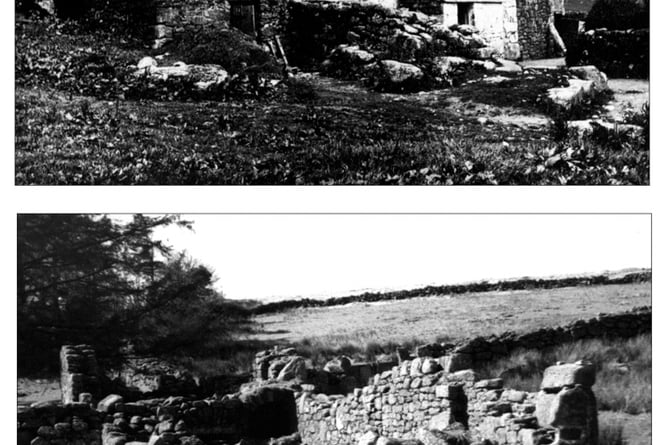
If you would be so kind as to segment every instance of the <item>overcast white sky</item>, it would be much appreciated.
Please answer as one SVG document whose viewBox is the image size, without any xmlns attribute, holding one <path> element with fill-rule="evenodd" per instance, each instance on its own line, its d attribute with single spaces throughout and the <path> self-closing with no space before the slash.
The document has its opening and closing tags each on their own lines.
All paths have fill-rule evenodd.
<svg viewBox="0 0 669 445">
<path fill-rule="evenodd" d="M 344 295 L 360 291 L 410 288 L 430 284 L 451 284 L 474 280 L 594 272 L 632 267 L 650 267 L 651 255 L 650 216 L 644 215 L 183 215 L 184 219 L 194 220 L 194 231 L 172 227 L 157 231 L 156 236 L 212 268 L 218 278 L 216 287 L 229 298 L 250 298 L 268 301 L 286 298 Z"/>
</svg>

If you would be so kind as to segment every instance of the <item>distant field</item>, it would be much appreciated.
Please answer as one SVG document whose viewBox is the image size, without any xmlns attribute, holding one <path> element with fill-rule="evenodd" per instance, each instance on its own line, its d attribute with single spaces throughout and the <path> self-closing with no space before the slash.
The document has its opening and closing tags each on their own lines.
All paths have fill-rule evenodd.
<svg viewBox="0 0 669 445">
<path fill-rule="evenodd" d="M 263 341 L 281 343 L 286 342 L 295 343 L 307 340 L 311 345 L 320 344 L 332 349 L 348 345 L 361 347 L 372 342 L 383 344 L 421 342 L 437 340 L 450 341 L 498 333 L 509 330 L 520 331 L 561 325 L 580 319 L 591 317 L 601 313 L 612 313 L 624 311 L 634 307 L 651 304 L 651 282 L 634 284 L 576 287 L 546 290 L 474 293 L 451 296 L 445 295 L 415 298 L 408 300 L 367 303 L 353 303 L 341 306 L 318 308 L 302 308 L 274 314 L 258 315 L 254 319 L 262 330 L 252 338 Z"/>
</svg>

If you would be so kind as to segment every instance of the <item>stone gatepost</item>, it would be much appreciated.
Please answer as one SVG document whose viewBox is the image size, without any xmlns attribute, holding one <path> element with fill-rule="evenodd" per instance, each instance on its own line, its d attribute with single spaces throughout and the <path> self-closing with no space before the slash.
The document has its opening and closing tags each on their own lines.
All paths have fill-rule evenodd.
<svg viewBox="0 0 669 445">
<path fill-rule="evenodd" d="M 90 402 L 91 395 L 99 398 L 100 386 L 99 371 L 94 349 L 88 345 L 65 345 L 61 347 L 60 355 L 61 371 L 61 382 L 62 403 L 66 404 L 80 401 L 80 396 L 84 394 L 82 401 L 86 401 Z"/>
<path fill-rule="evenodd" d="M 536 417 L 540 426 L 556 428 L 556 435 L 553 445 L 598 445 L 598 429 L 596 400 L 591 388 L 595 382 L 595 366 L 588 362 L 580 361 L 572 364 L 558 364 L 550 367 L 545 370 L 540 392 L 537 396 L 536 407 Z"/>
</svg>

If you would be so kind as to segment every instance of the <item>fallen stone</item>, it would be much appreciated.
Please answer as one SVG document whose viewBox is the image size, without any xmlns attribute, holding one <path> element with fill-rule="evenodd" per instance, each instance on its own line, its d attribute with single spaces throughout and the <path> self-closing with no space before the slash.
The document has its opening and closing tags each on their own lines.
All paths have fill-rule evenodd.
<svg viewBox="0 0 669 445">
<path fill-rule="evenodd" d="M 295 356 L 286 364 L 278 375 L 277 380 L 282 381 L 296 380 L 300 382 L 306 381 L 307 375 L 307 369 L 305 360 L 301 357 Z"/>
<path fill-rule="evenodd" d="M 377 440 L 379 436 L 376 432 L 372 431 L 367 432 L 361 436 L 357 443 L 357 445 L 375 445 Z"/>
<path fill-rule="evenodd" d="M 588 65 L 586 66 L 582 66 L 572 67 L 568 69 L 569 73 L 573 75 L 582 80 L 588 80 L 593 82 L 593 87 L 599 91 L 607 90 L 608 86 L 608 79 L 605 73 L 601 72 L 593 65 Z"/>
<path fill-rule="evenodd" d="M 153 67 L 158 67 L 158 63 L 154 58 L 147 56 L 143 58 L 137 63 L 137 68 L 140 69 L 147 69 Z"/>
<path fill-rule="evenodd" d="M 552 88 L 547 91 L 547 98 L 554 106 L 565 110 L 569 110 L 574 106 L 593 94 L 594 90 L 593 82 L 588 80 L 570 79 L 568 81 L 569 86 Z"/>
<path fill-rule="evenodd" d="M 100 401 L 97 406 L 97 411 L 106 413 L 110 413 L 113 409 L 115 404 L 123 402 L 123 397 L 119 395 L 115 394 L 110 394 Z"/>
<path fill-rule="evenodd" d="M 380 62 L 381 76 L 379 84 L 382 90 L 395 91 L 410 91 L 419 89 L 424 78 L 424 74 L 422 70 L 416 66 L 411 64 L 390 60 L 384 60 Z"/>
<path fill-rule="evenodd" d="M 545 391 L 559 391 L 562 387 L 569 386 L 573 386 L 579 384 L 589 389 L 595 382 L 595 366 L 588 362 L 578 362 L 571 364 L 566 364 L 550 366 L 544 372 L 541 388 Z"/>
<path fill-rule="evenodd" d="M 40 9 L 50 15 L 54 15 L 56 12 L 55 4 L 54 0 L 39 0 L 35 3 Z"/>
<path fill-rule="evenodd" d="M 443 369 L 437 360 L 432 358 L 428 358 L 423 361 L 421 368 L 421 372 L 424 374 L 433 374 Z"/>
</svg>

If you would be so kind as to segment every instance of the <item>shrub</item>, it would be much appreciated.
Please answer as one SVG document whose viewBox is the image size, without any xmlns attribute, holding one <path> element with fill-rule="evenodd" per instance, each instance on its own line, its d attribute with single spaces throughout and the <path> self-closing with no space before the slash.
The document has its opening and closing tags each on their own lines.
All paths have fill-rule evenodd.
<svg viewBox="0 0 669 445">
<path fill-rule="evenodd" d="M 586 29 L 606 28 L 612 30 L 640 29 L 649 27 L 649 8 L 647 0 L 597 0 L 590 11 L 586 19 Z"/>
<path fill-rule="evenodd" d="M 174 42 L 166 46 L 164 50 L 171 52 L 175 58 L 179 58 L 188 64 L 216 64 L 220 65 L 232 74 L 247 72 L 262 74 L 271 73 L 276 74 L 280 73 L 281 69 L 276 60 L 250 37 L 237 29 L 228 29 L 224 30 L 208 30 L 184 35 Z"/>
</svg>

